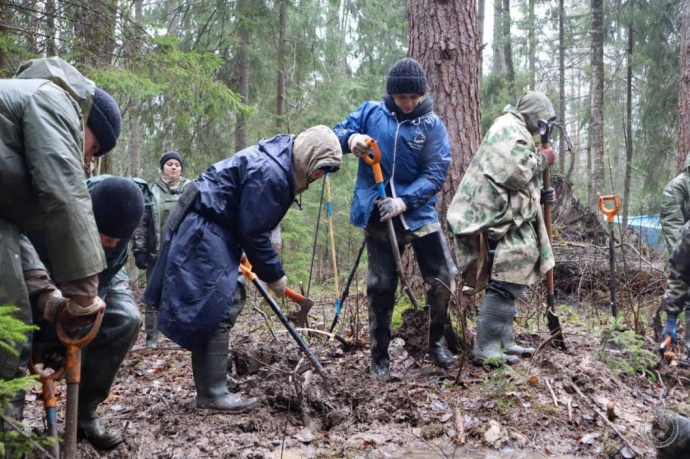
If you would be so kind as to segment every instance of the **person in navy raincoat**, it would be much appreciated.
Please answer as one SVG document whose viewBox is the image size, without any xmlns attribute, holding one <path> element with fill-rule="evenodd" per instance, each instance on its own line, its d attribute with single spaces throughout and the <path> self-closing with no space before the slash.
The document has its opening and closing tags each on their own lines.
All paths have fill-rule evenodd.
<svg viewBox="0 0 690 459">
<path fill-rule="evenodd" d="M 372 138 L 378 142 L 382 156 L 381 163 L 387 194 L 385 200 L 379 198 L 371 166 L 360 160 L 350 219 L 353 225 L 364 228 L 367 243 L 369 270 L 367 288 L 372 365 L 371 370 L 375 376 L 388 378 L 390 362 L 388 350 L 391 333 L 390 325 L 398 279 L 390 243 L 387 236 L 386 221 L 393 219 L 400 251 L 411 243 L 426 283 L 430 286 L 427 292 L 427 301 L 430 307 L 429 354 L 435 365 L 448 368 L 454 361 L 443 340 L 444 330 L 448 317 L 449 290 L 437 280 L 451 287 L 456 271 L 441 230 L 435 206 L 438 193 L 442 188 L 451 159 L 449 135 L 441 119 L 434 113 L 432 101 L 426 94 L 426 74 L 418 62 L 406 57 L 394 64 L 388 73 L 384 100 L 366 102 L 334 127 L 344 153 L 353 152 L 359 159 L 371 152 L 366 141 Z"/>
<path fill-rule="evenodd" d="M 229 333 L 244 304 L 238 298 L 237 280 L 240 257 L 244 251 L 256 274 L 279 297 L 284 296 L 287 280 L 280 258 L 272 246 L 270 236 L 298 195 L 307 189 L 309 183 L 321 177 L 324 173 L 337 171 L 340 167 L 342 154 L 338 140 L 331 129 L 325 126 L 314 126 L 294 136 L 281 134 L 261 141 L 212 166 L 185 189 L 169 219 L 167 231 L 158 259 L 145 292 L 144 303 L 159 310 L 158 325 L 160 331 L 179 345 L 192 351 L 192 365 L 197 394 L 197 407 L 234 412 L 243 411 L 259 403 L 256 399 L 244 400 L 229 393 L 226 385 Z"/>
</svg>

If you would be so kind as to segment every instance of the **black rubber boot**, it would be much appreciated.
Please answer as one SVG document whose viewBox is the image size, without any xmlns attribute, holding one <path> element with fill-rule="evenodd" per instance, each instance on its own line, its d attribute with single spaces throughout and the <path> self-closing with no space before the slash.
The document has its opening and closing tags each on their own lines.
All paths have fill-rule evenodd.
<svg viewBox="0 0 690 459">
<path fill-rule="evenodd" d="M 82 363 L 81 380 L 79 388 L 79 398 L 77 432 L 79 438 L 87 439 L 94 447 L 105 450 L 113 448 L 123 441 L 122 436 L 109 430 L 96 413 L 98 407 L 108 396 L 122 362 L 135 342 L 141 326 L 141 317 L 129 287 L 126 275 L 121 270 L 111 282 L 105 297 L 106 307 L 102 325 L 96 337 L 82 352 Z"/>
<path fill-rule="evenodd" d="M 230 393 L 227 386 L 229 329 L 224 325 L 213 333 L 205 353 L 192 353 L 192 365 L 194 380 L 197 392 L 197 408 L 211 409 L 234 413 L 244 412 L 258 405 L 259 401 L 255 398 L 245 399 Z"/>
<path fill-rule="evenodd" d="M 146 347 L 153 349 L 157 348 L 158 338 L 157 318 L 158 316 L 157 311 L 153 309 L 146 305 L 145 314 L 145 321 L 146 343 Z"/>
<path fill-rule="evenodd" d="M 529 358 L 535 353 L 535 349 L 531 347 L 524 347 L 517 344 L 514 339 L 514 332 L 513 325 L 515 316 L 517 312 L 514 303 L 511 308 L 508 310 L 509 318 L 508 322 L 504 328 L 501 339 L 501 344 L 506 354 L 517 356 L 523 358 Z"/>
</svg>

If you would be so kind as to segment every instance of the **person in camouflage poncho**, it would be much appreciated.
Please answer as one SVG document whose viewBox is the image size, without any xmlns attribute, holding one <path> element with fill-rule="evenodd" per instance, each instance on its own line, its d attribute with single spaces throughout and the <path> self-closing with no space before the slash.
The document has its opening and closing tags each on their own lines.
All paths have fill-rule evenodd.
<svg viewBox="0 0 690 459">
<path fill-rule="evenodd" d="M 538 130 L 538 120 L 555 121 L 555 112 L 549 99 L 542 92 L 527 92 L 515 107 L 508 105 L 490 128 L 464 176 L 449 208 L 447 216 L 448 228 L 455 237 L 458 266 L 465 284 L 476 292 L 488 287 L 479 316 L 477 335 L 477 348 L 473 355 L 478 359 L 496 358 L 508 363 L 517 363 L 516 355 L 527 356 L 533 354 L 533 349 L 520 347 L 514 342 L 512 323 L 516 313 L 515 301 L 525 286 L 535 284 L 555 263 L 539 202 L 555 202 L 555 194 L 552 188 L 541 191 L 541 175 L 554 160 L 553 150 L 536 147 L 533 136 Z"/>
</svg>

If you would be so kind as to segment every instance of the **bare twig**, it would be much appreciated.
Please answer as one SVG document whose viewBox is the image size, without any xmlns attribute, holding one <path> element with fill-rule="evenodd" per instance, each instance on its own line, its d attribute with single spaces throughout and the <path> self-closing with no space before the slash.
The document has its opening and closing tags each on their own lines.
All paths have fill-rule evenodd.
<svg viewBox="0 0 690 459">
<path fill-rule="evenodd" d="M 466 437 L 464 429 L 464 425 L 461 408 L 457 407 L 454 412 L 454 421 L 456 432 L 455 442 L 461 445 L 465 444 L 466 440 Z"/>
<path fill-rule="evenodd" d="M 43 454 L 45 454 L 48 459 L 58 459 L 53 456 L 44 448 L 39 444 L 28 434 L 13 420 L 9 417 L 3 414 L 0 414 L 0 418 L 14 430 L 16 431 L 26 438 L 29 443 Z"/>
<path fill-rule="evenodd" d="M 556 407 L 560 406 L 558 404 L 557 398 L 550 382 L 548 378 L 544 378 L 544 380 L 549 391 L 553 399 L 553 400 L 555 407 Z"/>
</svg>

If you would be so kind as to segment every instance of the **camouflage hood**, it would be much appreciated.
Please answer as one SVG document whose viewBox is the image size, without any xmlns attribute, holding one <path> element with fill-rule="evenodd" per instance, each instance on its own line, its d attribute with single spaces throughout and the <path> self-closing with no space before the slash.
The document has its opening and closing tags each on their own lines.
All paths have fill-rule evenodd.
<svg viewBox="0 0 690 459">
<path fill-rule="evenodd" d="M 298 134 L 294 140 L 293 151 L 294 176 L 295 180 L 294 185 L 295 195 L 300 194 L 308 188 L 310 174 L 319 169 L 324 168 L 331 172 L 337 171 L 340 167 L 342 158 L 342 152 L 338 139 L 330 128 L 322 125 L 318 125 L 305 130 Z"/>
<path fill-rule="evenodd" d="M 82 110 L 82 116 L 84 120 L 88 119 L 89 114 L 96 86 L 94 82 L 84 76 L 74 67 L 65 61 L 57 57 L 34 59 L 22 63 L 14 77 L 20 79 L 44 79 L 52 82 L 70 94 Z"/>
<path fill-rule="evenodd" d="M 552 121 L 556 119 L 556 114 L 551 102 L 544 93 L 537 91 L 529 91 L 522 96 L 514 109 L 524 118 L 527 128 L 530 133 L 534 133 L 538 131 L 538 120 Z M 503 112 L 510 111 L 508 106 Z"/>
</svg>

